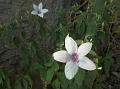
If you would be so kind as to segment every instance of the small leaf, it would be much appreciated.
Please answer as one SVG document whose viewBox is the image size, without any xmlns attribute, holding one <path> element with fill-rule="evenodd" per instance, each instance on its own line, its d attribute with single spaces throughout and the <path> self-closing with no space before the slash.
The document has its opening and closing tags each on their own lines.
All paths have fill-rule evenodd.
<svg viewBox="0 0 120 89">
<path fill-rule="evenodd" d="M 77 45 L 81 45 L 83 42 L 83 40 L 75 40 L 77 44 Z"/>
<path fill-rule="evenodd" d="M 53 65 L 53 61 L 51 61 L 52 59 L 49 61 L 47 61 L 49 62 L 45 64 L 45 66 L 50 67 Z"/>
<path fill-rule="evenodd" d="M 46 77 L 46 81 L 47 79 L 48 83 L 51 83 L 52 77 L 53 79 L 54 71 L 50 69 L 48 69 Z"/>
<path fill-rule="evenodd" d="M 52 85 L 54 89 L 60 89 L 60 81 L 57 79 L 53 81 Z"/>
<path fill-rule="evenodd" d="M 97 55 L 95 51 L 92 50 L 88 53 L 94 56 L 96 56 Z"/>
<path fill-rule="evenodd" d="M 52 70 L 57 71 L 59 70 L 59 66 L 57 62 L 54 62 L 51 67 Z"/>
<path fill-rule="evenodd" d="M 81 69 L 80 68 L 76 76 L 75 77 L 75 82 L 79 87 L 82 86 L 85 76 L 85 71 Z"/>
</svg>

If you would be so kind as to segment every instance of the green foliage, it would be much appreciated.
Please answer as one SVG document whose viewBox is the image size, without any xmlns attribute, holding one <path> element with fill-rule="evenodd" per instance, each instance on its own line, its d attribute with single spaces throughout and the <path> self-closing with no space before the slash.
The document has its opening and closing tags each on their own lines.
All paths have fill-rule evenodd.
<svg viewBox="0 0 120 89">
<path fill-rule="evenodd" d="M 32 89 L 32 82 L 31 78 L 27 75 L 24 76 L 19 78 L 15 81 L 14 89 Z"/>
<path fill-rule="evenodd" d="M 120 1 L 118 0 L 113 1 L 114 4 L 113 5 L 115 9 L 115 11 L 118 13 L 116 14 L 120 14 Z"/>
<path fill-rule="evenodd" d="M 103 61 L 103 65 L 105 73 L 108 75 L 109 75 L 109 71 L 113 62 L 112 57 L 112 53 L 110 51 L 106 56 Z"/>
<path fill-rule="evenodd" d="M 0 28 L 0 42 L 2 43 L 9 48 L 15 48 L 19 54 L 19 58 L 18 65 L 16 65 L 16 68 L 10 69 L 12 68 L 7 68 L 5 69 L 12 70 L 12 74 L 11 72 L 7 72 L 1 69 L 0 72 L 0 89 L 32 89 L 32 86 L 35 78 L 37 77 L 37 79 L 44 81 L 51 85 L 54 89 L 102 89 L 103 87 L 103 81 L 101 78 L 102 73 L 109 74 L 110 69 L 113 62 L 111 50 L 112 45 L 111 44 L 111 40 L 110 33 L 113 28 L 111 27 L 118 28 L 113 30 L 119 32 L 119 30 L 120 26 L 116 24 L 118 22 L 117 19 L 120 15 L 119 16 L 120 10 L 120 1 L 118 0 L 85 0 L 86 4 L 86 5 L 81 7 L 81 4 L 76 4 L 72 6 L 70 10 L 69 9 L 70 14 L 68 18 L 65 18 L 65 13 L 64 11 L 60 12 L 58 17 L 59 17 L 57 25 L 55 27 L 51 27 L 48 25 L 46 20 L 38 17 L 29 15 L 30 14 L 24 15 L 21 19 L 21 16 L 17 18 L 8 25 L 1 25 Z M 87 71 L 83 70 L 79 68 L 79 70 L 75 77 L 71 80 L 67 80 L 64 73 L 64 68 L 65 64 L 57 63 L 57 62 L 53 60 L 52 56 L 53 50 L 57 51 L 58 50 L 64 49 L 64 39 L 65 37 L 68 33 L 75 39 L 79 46 L 82 42 L 92 41 L 93 43 L 93 47 L 89 55 L 88 54 L 89 58 L 95 62 L 97 67 L 103 67 L 103 70 Z M 42 86 L 46 88 L 46 84 Z M 80 9 L 84 7 L 86 9 Z"/>
<path fill-rule="evenodd" d="M 49 83 L 50 83 L 53 77 L 54 73 L 55 72 L 51 69 L 48 69 L 46 77 L 46 79 L 48 82 Z"/>
<path fill-rule="evenodd" d="M 84 82 L 85 78 L 85 71 L 81 69 L 80 68 L 75 78 L 75 82 L 79 89 L 79 86 L 81 88 Z"/>
<path fill-rule="evenodd" d="M 57 79 L 53 81 L 52 85 L 54 89 L 60 89 L 60 81 Z"/>
</svg>

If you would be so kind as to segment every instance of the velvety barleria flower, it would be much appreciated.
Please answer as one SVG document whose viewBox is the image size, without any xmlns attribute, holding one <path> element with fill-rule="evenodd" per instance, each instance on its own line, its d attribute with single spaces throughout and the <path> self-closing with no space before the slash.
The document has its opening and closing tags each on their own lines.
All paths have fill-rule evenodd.
<svg viewBox="0 0 120 89">
<path fill-rule="evenodd" d="M 48 12 L 48 9 L 43 9 L 43 4 L 41 2 L 38 6 L 34 4 L 33 5 L 33 9 L 34 9 L 31 13 L 31 14 L 36 15 L 37 15 L 43 18 L 44 14 Z"/>
<path fill-rule="evenodd" d="M 96 65 L 87 57 L 85 56 L 88 54 L 92 47 L 92 43 L 88 42 L 82 44 L 78 47 L 77 48 L 77 43 L 72 39 L 74 38 L 69 37 L 69 35 L 67 35 L 67 37 L 65 39 L 65 47 L 67 51 L 64 50 L 58 51 L 54 53 L 53 54 L 54 59 L 57 61 L 61 62 L 66 63 L 65 68 L 65 74 L 66 78 L 70 80 L 71 79 L 75 76 L 78 70 L 78 66 L 79 67 L 86 70 L 94 70 L 96 69 Z"/>
</svg>

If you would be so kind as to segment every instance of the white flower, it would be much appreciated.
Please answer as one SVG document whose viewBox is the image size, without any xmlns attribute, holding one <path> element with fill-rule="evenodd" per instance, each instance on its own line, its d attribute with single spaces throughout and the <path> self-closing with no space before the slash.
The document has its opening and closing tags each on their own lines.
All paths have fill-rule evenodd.
<svg viewBox="0 0 120 89">
<path fill-rule="evenodd" d="M 99 70 L 100 70 L 103 68 L 101 67 L 96 68 Z"/>
<path fill-rule="evenodd" d="M 34 4 L 33 5 L 34 10 L 31 12 L 31 14 L 36 15 L 37 15 L 43 18 L 44 14 L 48 12 L 48 9 L 43 9 L 43 4 L 41 2 L 38 6 Z"/>
<path fill-rule="evenodd" d="M 85 56 L 88 54 L 92 47 L 92 43 L 89 42 L 81 44 L 78 48 L 76 43 L 71 37 L 70 38 L 68 34 L 67 37 L 65 39 L 65 47 L 67 51 L 61 50 L 62 51 L 58 51 L 54 53 L 53 52 L 53 56 L 55 60 L 61 62 L 66 63 L 65 68 L 65 74 L 66 78 L 70 80 L 71 79 L 74 77 L 78 70 L 78 67 L 82 68 L 86 70 L 94 70 L 96 69 L 96 65 L 87 57 Z"/>
</svg>

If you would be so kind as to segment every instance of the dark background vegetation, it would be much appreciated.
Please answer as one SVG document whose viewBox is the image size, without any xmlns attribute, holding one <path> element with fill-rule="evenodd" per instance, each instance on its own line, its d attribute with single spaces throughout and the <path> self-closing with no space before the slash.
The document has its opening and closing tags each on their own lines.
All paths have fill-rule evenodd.
<svg viewBox="0 0 120 89">
<path fill-rule="evenodd" d="M 12 33 L 16 38 L 13 39 L 15 40 L 20 37 L 21 39 L 20 35 L 21 33 L 26 37 L 21 38 L 24 39 L 28 41 L 31 40 L 36 40 L 34 41 L 41 40 L 39 46 L 40 50 L 45 50 L 45 53 L 43 51 L 43 55 L 44 57 L 46 52 L 47 53 L 51 56 L 55 49 L 55 42 L 56 42 L 54 38 L 54 31 L 50 31 L 57 27 L 57 26 L 60 20 L 63 21 L 60 18 L 62 11 L 64 14 L 64 19 L 67 21 L 71 21 L 71 22 L 75 19 L 73 19 L 77 13 L 71 13 L 68 11 L 71 6 L 75 4 L 76 4 L 80 5 L 79 9 L 83 11 L 86 11 L 86 9 L 88 6 L 88 0 L 42 0 L 43 4 L 44 2 L 45 7 L 49 9 L 49 11 L 45 16 L 44 22 L 45 21 L 46 22 L 42 28 L 44 28 L 46 33 L 45 33 L 41 31 L 38 33 L 40 33 L 40 36 L 35 36 L 38 35 L 37 31 L 34 31 L 34 28 L 39 30 L 36 26 L 37 23 L 43 23 L 40 21 L 42 20 L 37 17 L 36 17 L 29 15 L 32 9 L 32 5 L 33 3 L 37 4 L 41 1 L 39 0 L 0 0 L 0 15 L 1 31 L 9 28 L 9 30 L 14 28 L 18 28 L 20 29 Z M 109 70 L 108 73 L 102 73 L 102 78 L 101 76 L 102 81 L 104 84 L 104 89 L 120 89 L 120 8 L 117 10 L 119 10 L 119 14 L 117 11 L 115 6 L 113 5 L 112 4 L 110 10 L 111 8 L 110 17 L 112 18 L 112 22 L 110 22 L 109 27 L 109 32 L 108 34 L 110 38 L 111 51 L 112 61 L 112 65 Z M 20 58 L 20 51 L 18 48 L 20 47 L 18 47 L 20 43 L 15 41 L 17 45 L 14 48 L 13 44 L 7 45 L 12 41 L 8 39 L 11 38 L 12 35 L 10 35 L 11 32 L 7 33 L 9 34 L 5 34 L 9 37 L 8 38 L 4 38 L 4 42 L 2 41 L 0 41 L 0 68 L 5 70 L 6 72 L 6 67 L 8 69 L 14 69 L 14 71 L 19 75 L 15 77 L 17 78 L 18 77 L 19 79 L 20 74 L 24 74 L 24 70 L 25 72 L 27 69 L 23 70 L 17 66 L 19 64 Z M 52 86 L 48 84 L 48 86 L 40 77 L 39 79 L 37 75 L 36 77 L 32 78 L 33 80 L 33 88 L 31 89 L 52 89 Z M 99 56 L 100 55 L 104 57 L 108 46 L 107 42 L 101 42 L 101 44 L 98 49 Z M 27 33 L 27 37 L 21 32 L 25 31 Z M 113 4 L 118 0 L 111 0 L 111 2 L 113 1 Z M 10 78 L 10 79 L 14 81 L 14 76 Z M 23 47 L 27 46 L 25 44 L 24 46 L 24 41 L 22 41 L 23 43 Z M 28 76 L 23 76 L 27 79 L 29 79 Z M 12 70 L 10 71 L 7 70 L 7 72 L 10 72 L 10 74 Z M 111 9 L 115 8 L 115 11 Z M 53 27 L 49 29 L 49 26 Z M 6 81 L 9 81 L 7 78 L 6 79 Z M 0 88 L 1 89 L 7 89 L 5 88 Z M 50 32 L 50 34 L 46 34 L 49 32 Z M 21 66 L 27 66 L 25 65 L 27 64 L 23 65 Z M 120 3 L 117 4 L 120 6 Z M 16 22 L 18 22 L 17 24 L 16 26 Z M 42 38 L 44 35 L 44 39 Z M 0 74 L 2 75 L 2 71 Z M 73 29 L 73 27 L 70 28 Z M 50 35 L 51 33 L 52 35 L 52 36 Z M 37 24 L 40 25 L 42 24 Z M 8 27 L 5 26 L 7 25 Z M 69 30 L 72 31 L 74 30 Z M 7 41 L 9 40 L 10 42 Z M 64 12 L 63 10 L 64 8 Z M 31 21 L 30 19 L 31 17 Z"/>
</svg>

